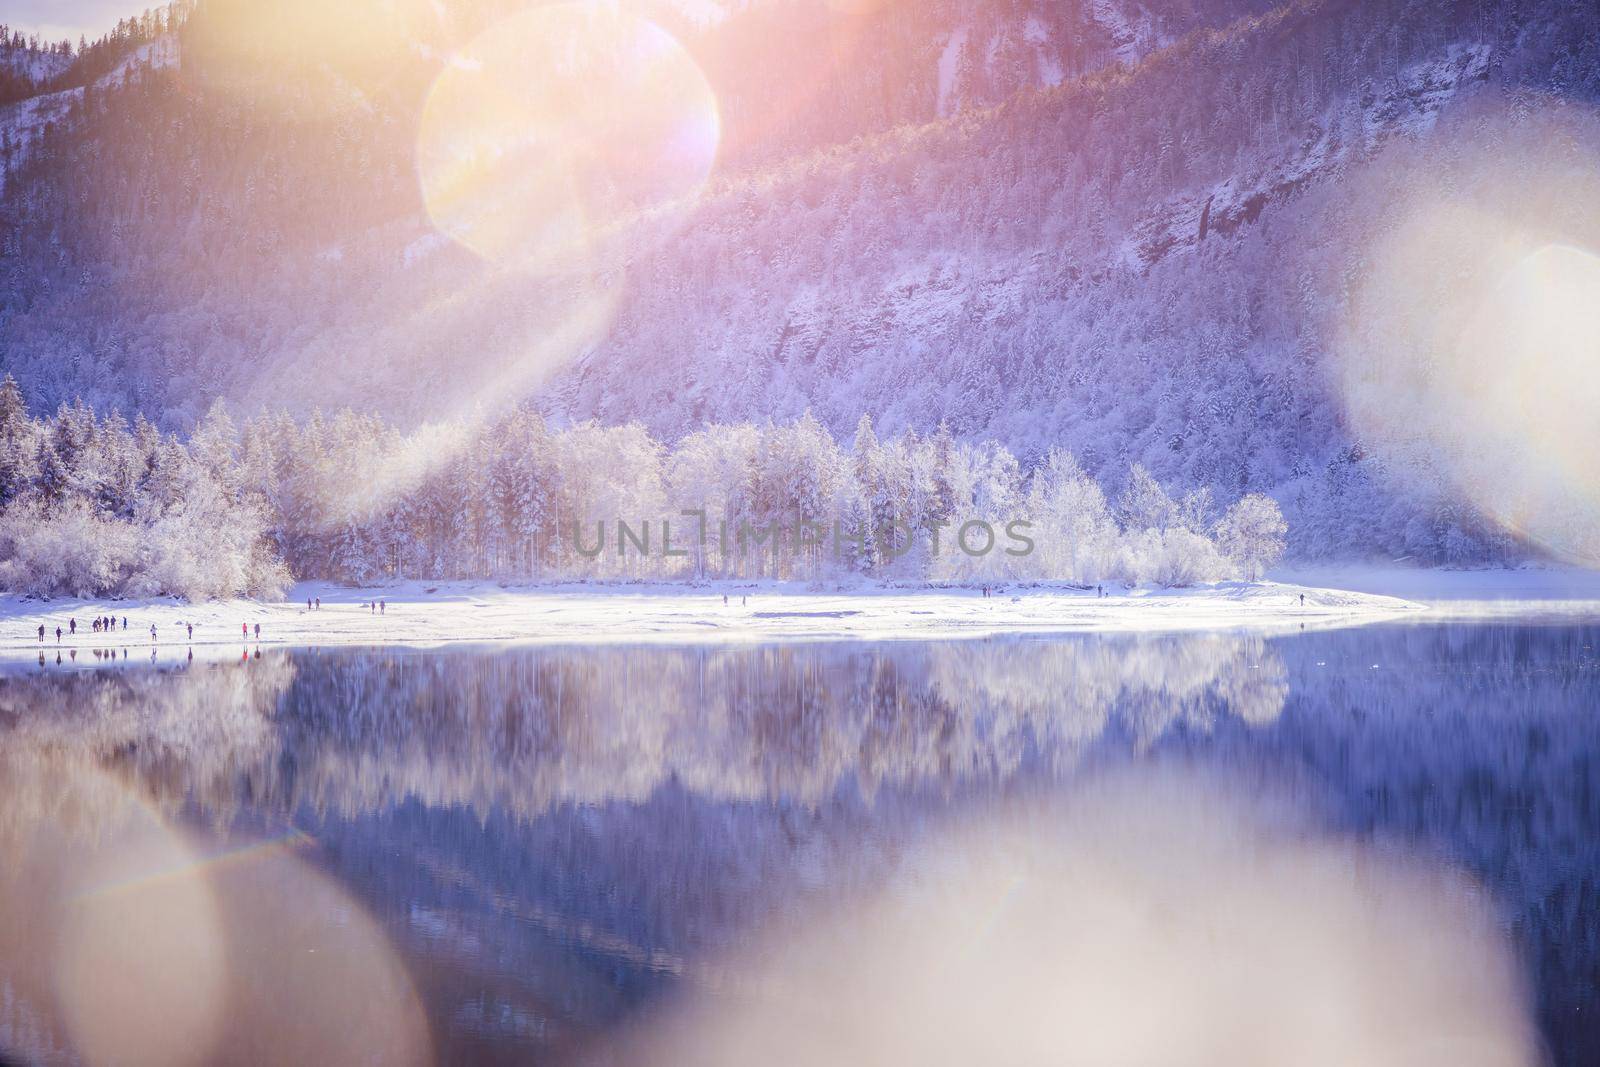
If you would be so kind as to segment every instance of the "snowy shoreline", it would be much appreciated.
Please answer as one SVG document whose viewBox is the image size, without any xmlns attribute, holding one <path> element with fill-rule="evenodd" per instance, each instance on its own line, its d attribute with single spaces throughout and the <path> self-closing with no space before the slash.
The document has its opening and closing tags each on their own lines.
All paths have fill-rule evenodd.
<svg viewBox="0 0 1600 1067">
<path fill-rule="evenodd" d="M 1063 586 L 1019 587 L 984 597 L 977 589 L 866 587 L 823 591 L 798 583 L 728 581 L 699 586 L 665 583 L 588 583 L 400 582 L 360 589 L 319 582 L 297 584 L 283 603 L 233 600 L 191 604 L 171 599 L 104 601 L 0 597 L 0 663 L 34 662 L 41 653 L 79 667 L 128 662 L 237 659 L 260 648 L 366 647 L 433 648 L 451 645 L 721 643 L 845 640 L 930 640 L 1100 632 L 1241 631 L 1268 634 L 1403 619 L 1452 619 L 1556 616 L 1600 620 L 1600 573 L 1543 570 L 1458 572 L 1368 569 L 1283 572 L 1284 581 L 1232 582 L 1181 590 L 1107 588 L 1107 596 Z M 114 613 L 119 625 L 113 634 L 94 634 L 89 625 L 96 615 Z M 387 602 L 382 615 L 362 606 L 378 599 Z M 306 598 L 321 598 L 321 611 L 306 611 Z M 79 621 L 76 635 L 67 633 L 70 618 Z"/>
<path fill-rule="evenodd" d="M 1090 632 L 1144 632 L 1215 630 L 1283 631 L 1340 626 L 1411 616 L 1424 605 L 1388 596 L 1284 584 L 1231 582 L 1188 590 L 1110 590 L 1107 596 L 1058 586 L 1010 590 L 985 597 L 975 589 L 898 589 L 874 586 L 844 591 L 815 591 L 797 583 L 720 583 L 697 587 L 661 584 L 528 584 L 403 582 L 360 590 L 320 582 L 296 585 L 282 604 L 237 600 L 190 604 L 175 600 L 105 601 L 0 598 L 0 661 L 24 661 L 78 651 L 75 666 L 114 662 L 185 661 L 189 658 L 235 659 L 258 648 L 387 646 L 423 648 L 457 644 L 612 644 L 941 639 Z M 112 634 L 93 634 L 89 624 L 96 615 L 115 613 L 119 628 Z M 380 598 L 387 603 L 382 615 L 362 606 Z M 321 611 L 307 611 L 306 599 L 321 597 Z M 76 617 L 79 631 L 69 635 L 67 620 Z M 42 623 L 48 632 L 42 645 L 37 630 Z M 54 633 L 57 624 L 64 630 L 59 647 Z"/>
</svg>

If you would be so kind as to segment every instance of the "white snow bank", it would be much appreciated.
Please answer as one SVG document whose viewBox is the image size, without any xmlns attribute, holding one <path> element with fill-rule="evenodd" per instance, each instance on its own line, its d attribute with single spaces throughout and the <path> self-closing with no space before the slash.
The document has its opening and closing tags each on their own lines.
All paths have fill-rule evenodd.
<svg viewBox="0 0 1600 1067">
<path fill-rule="evenodd" d="M 436 646 L 452 643 L 514 642 L 556 644 L 928 639 L 1094 631 L 1281 630 L 1357 623 L 1406 615 L 1420 606 L 1391 597 L 1271 583 L 1227 583 L 1191 590 L 1112 590 L 1102 599 L 1093 592 L 1048 587 L 983 596 L 969 589 L 813 591 L 797 585 L 732 583 L 697 588 L 680 585 L 570 585 L 556 586 L 405 582 L 374 589 L 351 589 L 317 582 L 298 585 L 282 605 L 234 599 L 193 605 L 171 600 L 95 602 L 0 598 L 0 660 L 29 660 L 43 653 L 51 663 L 60 648 L 66 662 L 88 667 L 114 659 L 174 661 L 196 656 L 233 659 L 262 646 Z M 110 635 L 89 630 L 93 617 L 114 614 L 119 628 Z M 387 602 L 381 615 L 364 606 L 379 598 Z M 307 611 L 306 599 L 319 597 L 323 608 Z M 71 618 L 79 623 L 76 635 L 66 633 Z M 58 647 L 54 631 L 58 624 L 65 631 Z"/>
</svg>

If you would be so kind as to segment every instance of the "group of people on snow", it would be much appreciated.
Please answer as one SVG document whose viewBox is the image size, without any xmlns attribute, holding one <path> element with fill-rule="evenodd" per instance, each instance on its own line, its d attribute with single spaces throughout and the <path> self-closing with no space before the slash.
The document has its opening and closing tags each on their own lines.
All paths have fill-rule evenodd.
<svg viewBox="0 0 1600 1067">
<path fill-rule="evenodd" d="M 98 616 L 91 621 L 92 632 L 98 634 L 116 632 L 119 628 L 119 619 L 112 616 Z M 60 644 L 64 637 L 75 637 L 78 629 L 76 616 L 68 618 L 65 631 L 59 624 L 55 628 L 56 643 Z M 251 624 L 241 622 L 241 636 L 248 641 L 253 637 L 258 642 L 261 638 L 261 624 L 257 621 L 252 628 Z M 363 602 L 361 607 L 375 614 L 386 614 L 387 604 L 386 599 L 380 598 L 369 602 Z M 308 597 L 306 603 L 307 611 L 321 611 L 321 597 Z M 41 622 L 37 628 L 38 641 L 43 644 L 48 636 L 47 625 Z M 193 641 L 195 627 L 192 621 L 178 624 L 185 628 L 188 640 Z M 152 644 L 158 642 L 158 626 L 153 622 L 150 627 L 150 637 Z M 129 627 L 129 619 L 125 616 L 120 619 L 120 630 L 126 632 Z"/>
<path fill-rule="evenodd" d="M 91 631 L 96 634 L 116 632 L 119 628 L 117 619 L 113 617 L 96 617 L 91 624 Z M 58 644 L 66 637 L 76 636 L 77 630 L 76 617 L 71 617 L 65 630 L 58 624 L 55 629 L 55 637 Z M 185 628 L 188 640 L 192 642 L 195 628 L 192 620 L 178 624 Z M 47 627 L 42 622 L 37 628 L 38 642 L 43 643 L 47 636 Z M 158 641 L 158 626 L 153 622 L 150 626 L 150 636 L 152 643 Z M 125 632 L 129 627 L 129 620 L 124 616 L 120 621 L 120 629 Z M 250 624 L 242 624 L 242 632 L 247 640 L 250 636 Z M 254 636 L 259 641 L 261 634 L 261 627 L 259 621 L 254 628 Z"/>
</svg>

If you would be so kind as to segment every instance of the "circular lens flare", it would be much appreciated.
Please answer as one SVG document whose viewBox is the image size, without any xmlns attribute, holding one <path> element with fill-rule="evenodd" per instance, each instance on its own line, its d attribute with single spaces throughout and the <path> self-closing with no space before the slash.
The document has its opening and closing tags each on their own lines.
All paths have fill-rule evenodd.
<svg viewBox="0 0 1600 1067">
<path fill-rule="evenodd" d="M 617 242 L 627 221 L 645 210 L 690 199 L 708 178 L 721 135 L 714 93 L 697 65 L 677 41 L 655 24 L 607 6 L 564 3 L 524 11 L 492 26 L 456 54 L 434 84 L 423 111 L 416 157 L 425 207 L 436 227 L 483 258 L 563 272 L 592 269 Z"/>
<path fill-rule="evenodd" d="M 1482 489 L 1481 504 L 1503 525 L 1563 556 L 1600 564 L 1600 544 L 1593 526 L 1600 517 L 1600 480 L 1595 471 L 1600 449 L 1600 284 L 1600 256 L 1569 246 L 1547 245 L 1526 256 L 1505 273 L 1463 331 L 1457 348 L 1460 376 L 1471 388 L 1446 391 L 1444 417 L 1475 420 L 1480 439 L 1465 472 L 1473 488 Z"/>
<path fill-rule="evenodd" d="M 1592 210 L 1600 195 L 1600 123 L 1546 113 L 1525 121 L 1489 122 L 1444 134 L 1423 163 L 1401 164 L 1385 181 L 1404 180 L 1411 200 L 1373 246 L 1370 267 L 1359 282 L 1339 354 L 1340 385 L 1354 432 L 1382 458 L 1389 474 L 1451 501 L 1464 500 L 1495 526 L 1568 563 L 1600 567 L 1600 422 L 1600 215 Z"/>
</svg>

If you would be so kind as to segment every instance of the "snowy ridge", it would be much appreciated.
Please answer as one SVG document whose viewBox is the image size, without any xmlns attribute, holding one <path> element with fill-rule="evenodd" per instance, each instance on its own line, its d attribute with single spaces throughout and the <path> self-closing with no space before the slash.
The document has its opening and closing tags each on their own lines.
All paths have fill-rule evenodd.
<svg viewBox="0 0 1600 1067">
<path fill-rule="evenodd" d="M 84 88 L 78 87 L 31 97 L 0 109 L 0 144 L 9 143 L 12 147 L 9 153 L 0 155 L 0 195 L 4 195 L 7 173 L 23 164 L 37 141 L 51 124 L 63 121 L 83 98 Z M 179 57 L 179 45 L 176 36 L 168 35 L 142 45 L 94 83 L 97 89 L 121 88 L 135 71 L 145 69 L 158 69 L 175 66 Z"/>
<path fill-rule="evenodd" d="M 1441 110 L 1464 89 L 1487 78 L 1492 52 L 1488 45 L 1455 45 L 1438 59 L 1410 67 L 1381 93 L 1369 90 L 1332 113 L 1272 168 L 1254 174 L 1232 176 L 1209 188 L 1168 201 L 1146 213 L 1123 244 L 1120 259 L 1125 265 L 1141 271 L 1175 250 L 1194 247 L 1213 233 L 1226 236 L 1255 221 L 1269 202 L 1284 200 L 1353 158 L 1371 155 L 1390 137 L 1422 135 L 1432 128 Z"/>
</svg>

